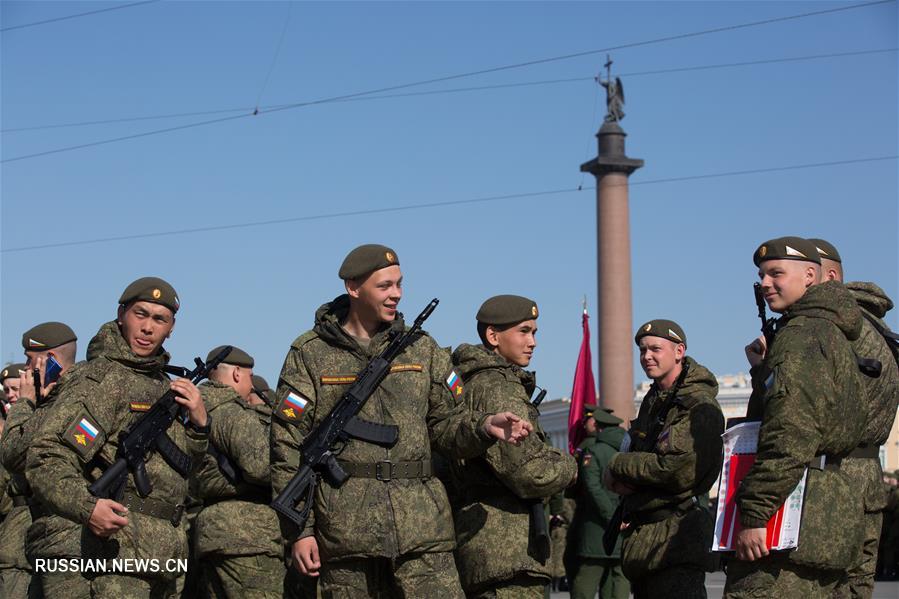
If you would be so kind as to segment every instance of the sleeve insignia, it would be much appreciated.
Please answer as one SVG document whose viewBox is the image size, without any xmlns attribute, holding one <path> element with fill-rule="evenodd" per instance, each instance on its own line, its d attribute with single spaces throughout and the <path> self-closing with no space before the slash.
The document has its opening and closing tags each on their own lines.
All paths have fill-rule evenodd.
<svg viewBox="0 0 899 599">
<path fill-rule="evenodd" d="M 276 409 L 277 414 L 283 419 L 289 422 L 295 423 L 300 419 L 308 402 L 308 398 L 298 393 L 291 391 L 279 404 Z"/>
<path fill-rule="evenodd" d="M 351 384 L 356 381 L 356 375 L 350 374 L 338 374 L 334 375 L 321 375 L 320 380 L 321 384 L 326 385 L 342 385 Z"/>
<path fill-rule="evenodd" d="M 445 383 L 448 389 L 449 389 L 455 398 L 461 395 L 463 391 L 463 386 L 461 378 L 454 370 L 452 370 L 446 380 Z"/>
<path fill-rule="evenodd" d="M 86 411 L 82 411 L 65 431 L 64 436 L 64 441 L 78 453 L 82 458 L 86 458 L 92 450 L 98 439 L 102 442 L 105 435 L 100 427 L 93 418 L 90 417 Z"/>
<path fill-rule="evenodd" d="M 670 446 L 670 428 L 666 428 L 660 435 L 656 443 L 656 448 L 660 451 L 665 452 L 669 450 Z"/>
<path fill-rule="evenodd" d="M 148 402 L 130 402 L 130 411 L 135 412 L 144 412 L 149 411 L 152 404 Z"/>
</svg>

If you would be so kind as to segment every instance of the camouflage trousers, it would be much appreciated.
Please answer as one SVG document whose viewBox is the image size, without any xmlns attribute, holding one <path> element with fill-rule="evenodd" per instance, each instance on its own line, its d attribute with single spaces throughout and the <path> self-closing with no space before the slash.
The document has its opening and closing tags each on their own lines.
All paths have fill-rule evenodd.
<svg viewBox="0 0 899 599">
<path fill-rule="evenodd" d="M 42 594 L 48 598 L 57 599 L 170 599 L 177 596 L 176 581 L 157 579 L 152 580 L 129 576 L 107 574 L 90 579 L 77 574 L 69 573 L 57 574 L 39 574 Z"/>
<path fill-rule="evenodd" d="M 377 598 L 408 597 L 436 599 L 464 599 L 452 552 L 404 554 L 394 559 L 382 557 L 353 558 L 323 562 L 319 584 L 322 599 L 337 599 L 366 597 Z"/>
<path fill-rule="evenodd" d="M 797 565 L 787 561 L 783 556 L 771 555 L 754 562 L 749 562 L 733 559 L 728 563 L 726 584 L 724 590 L 723 599 L 749 599 L 773 597 L 800 597 L 804 599 L 829 599 L 843 572 L 838 571 L 822 570 Z"/>
<path fill-rule="evenodd" d="M 878 549 L 883 518 L 883 512 L 865 513 L 865 534 L 862 549 L 858 559 L 846 573 L 846 577 L 839 582 L 833 594 L 834 599 L 871 599 L 874 589 L 874 578 L 876 571 Z"/>
<path fill-rule="evenodd" d="M 284 582 L 286 570 L 280 558 L 266 555 L 238 556 L 228 556 L 208 555 L 201 560 L 203 570 L 202 586 L 208 595 L 220 599 L 280 599 L 284 593 Z"/>
<path fill-rule="evenodd" d="M 599 588 L 599 595 L 601 599 L 627 599 L 630 592 L 630 585 L 622 570 L 619 558 L 592 558 L 582 557 L 578 566 L 571 585 L 571 599 L 594 599 Z"/>
<path fill-rule="evenodd" d="M 502 582 L 482 590 L 465 593 L 468 599 L 543 599 L 546 595 L 546 588 L 549 581 L 545 578 L 525 575 L 520 575 L 511 580 Z"/>
<path fill-rule="evenodd" d="M 681 599 L 707 599 L 707 594 L 704 583 L 705 577 L 705 572 L 699 569 L 684 567 L 673 567 L 647 574 L 638 580 L 631 580 L 631 589 L 634 599 L 656 599 L 664 597 L 669 597 Z"/>
<path fill-rule="evenodd" d="M 36 599 L 41 596 L 40 591 L 39 584 L 30 571 L 16 568 L 4 568 L 0 570 L 0 596 L 4 599 Z"/>
</svg>

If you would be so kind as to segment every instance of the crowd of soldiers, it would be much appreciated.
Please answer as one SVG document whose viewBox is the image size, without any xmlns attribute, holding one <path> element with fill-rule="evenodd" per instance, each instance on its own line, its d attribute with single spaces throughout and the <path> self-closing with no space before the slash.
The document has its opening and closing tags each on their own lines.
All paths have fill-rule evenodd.
<svg viewBox="0 0 899 599">
<path fill-rule="evenodd" d="M 564 578 L 573 597 L 705 597 L 705 574 L 723 566 L 712 546 L 714 517 L 707 497 L 721 470 L 723 421 L 715 375 L 687 353 L 687 334 L 673 319 L 650 319 L 634 335 L 643 371 L 654 382 L 630 423 L 596 404 L 584 407 L 585 437 L 574 456 L 551 446 L 540 426 L 535 374 L 526 370 L 535 351 L 539 309 L 531 298 L 501 294 L 485 300 L 472 323 L 480 343 L 443 349 L 426 332 L 407 327 L 398 308 L 404 283 L 398 256 L 390 247 L 371 244 L 352 249 L 337 272 L 346 292 L 317 309 L 313 328 L 297 337 L 287 353 L 275 390 L 253 372 L 254 358 L 241 348 L 223 344 L 210 351 L 208 380 L 198 384 L 170 362 L 162 344 L 172 333 L 181 302 L 173 286 L 160 278 L 144 277 L 125 287 L 115 314 L 88 343 L 86 361 L 76 362 L 77 335 L 62 322 L 39 323 L 21 336 L 26 361 L 3 368 L 4 428 L 1 441 L 0 597 L 543 597 Z M 871 597 L 875 575 L 895 576 L 895 526 L 882 515 L 899 505 L 899 495 L 881 471 L 878 453 L 892 426 L 899 400 L 896 345 L 883 319 L 893 302 L 874 283 L 843 283 L 842 261 L 827 241 L 787 237 L 764 242 L 753 254 L 765 302 L 780 317 L 745 348 L 754 384 L 746 417 L 761 421 L 756 460 L 736 493 L 740 524 L 733 553 L 725 557 L 726 597 Z M 800 542 L 793 551 L 769 551 L 765 526 L 808 472 Z M 273 510 L 307 466 L 324 422 L 341 428 L 296 503 Z M 155 431 L 145 455 L 123 459 L 136 432 L 171 399 L 170 425 Z M 336 423 L 327 417 L 357 398 L 358 384 L 379 367 L 382 376 L 348 417 Z"/>
</svg>

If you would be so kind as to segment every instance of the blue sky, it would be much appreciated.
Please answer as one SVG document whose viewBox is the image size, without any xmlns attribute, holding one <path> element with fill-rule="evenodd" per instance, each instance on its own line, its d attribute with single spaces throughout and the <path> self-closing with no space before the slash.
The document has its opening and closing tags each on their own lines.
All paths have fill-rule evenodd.
<svg viewBox="0 0 899 599">
<path fill-rule="evenodd" d="M 63 320 L 75 328 L 83 350 L 101 323 L 113 318 L 120 291 L 137 276 L 160 275 L 174 284 L 184 303 L 168 348 L 180 364 L 224 342 L 238 345 L 257 357 L 257 371 L 274 383 L 289 343 L 311 325 L 315 308 L 343 291 L 335 271 L 348 250 L 360 243 L 385 242 L 398 252 L 405 276 L 404 312 L 413 316 L 434 296 L 442 301 L 426 327 L 443 346 L 475 341 L 474 313 L 486 297 L 503 292 L 532 296 L 541 307 L 539 346 L 532 365 L 552 397 L 569 394 L 580 337 L 581 297 L 596 311 L 595 182 L 577 168 L 595 154 L 595 134 L 604 111 L 604 95 L 593 80 L 606 52 L 404 89 L 404 93 L 578 78 L 571 82 L 329 103 L 267 113 L 268 108 L 620 45 L 845 6 L 835 2 L 674 2 L 324 3 L 164 1 L 2 32 L 2 101 L 0 359 L 21 358 L 21 331 L 43 320 Z M 628 153 L 647 162 L 631 179 L 634 326 L 653 317 L 674 318 L 686 329 L 692 356 L 720 374 L 746 370 L 743 347 L 759 330 L 750 286 L 756 277 L 750 256 L 760 241 L 787 234 L 828 238 L 840 248 L 849 280 L 873 280 L 897 298 L 897 169 L 895 159 L 673 182 L 674 178 L 892 156 L 897 154 L 897 10 L 891 3 L 615 50 L 614 69 L 624 80 Z M 2 28 L 115 6 L 112 2 L 2 2 Z M 258 104 L 260 115 L 17 161 L 21 156 L 250 112 Z M 303 221 L 303 217 L 576 188 L 581 191 Z M 26 250 L 20 248 L 261 221 L 269 225 Z M 25 127 L 229 109 L 235 112 L 16 132 Z M 679 68 L 868 51 L 891 51 L 757 65 L 673 72 Z"/>
</svg>

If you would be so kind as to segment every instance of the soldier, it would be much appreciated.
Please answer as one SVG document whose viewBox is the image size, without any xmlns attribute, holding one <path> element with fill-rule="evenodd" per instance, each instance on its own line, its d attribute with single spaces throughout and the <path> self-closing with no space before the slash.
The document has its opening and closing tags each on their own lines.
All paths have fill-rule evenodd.
<svg viewBox="0 0 899 599">
<path fill-rule="evenodd" d="M 837 281 L 816 284 L 820 277 L 820 257 L 814 244 L 799 237 L 785 237 L 764 242 L 753 255 L 768 308 L 781 314 L 771 348 L 754 343 L 746 348 L 752 367 L 753 390 L 747 413 L 750 418 L 762 418 L 755 462 L 741 484 L 736 495 L 742 529 L 735 535 L 736 558 L 729 562 L 724 597 L 736 598 L 765 596 L 828 597 L 861 549 L 863 529 L 863 497 L 839 462 L 858 446 L 865 426 L 866 410 L 858 409 L 867 399 L 850 341 L 859 338 L 863 318 L 850 293 Z M 766 525 L 805 476 L 805 489 L 802 520 L 797 550 L 768 553 Z"/>
<path fill-rule="evenodd" d="M 622 569 L 630 582 L 635 599 L 662 597 L 705 598 L 704 575 L 713 568 L 710 552 L 713 529 L 712 517 L 697 498 L 707 492 L 715 481 L 720 470 L 724 419 L 716 399 L 718 384 L 712 373 L 686 354 L 687 340 L 683 329 L 673 321 L 657 318 L 642 325 L 635 335 L 643 370 L 653 383 L 641 404 L 637 418 L 633 421 L 623 448 L 627 450 L 612 457 L 604 476 L 605 487 L 622 496 L 623 520 L 628 526 L 623 532 Z"/>
<path fill-rule="evenodd" d="M 292 563 L 305 575 L 320 576 L 322 597 L 401 595 L 416 597 L 462 597 L 452 553 L 455 543 L 450 510 L 443 485 L 431 475 L 431 447 L 454 457 L 471 457 L 482 453 L 497 437 L 518 443 L 532 427 L 511 413 L 469 415 L 462 405 L 454 405 L 453 395 L 462 394 L 462 384 L 452 369 L 449 352 L 443 350 L 424 332 L 395 359 L 390 372 L 361 410 L 360 418 L 398 426 L 398 441 L 389 448 L 350 438 L 337 457 L 350 478 L 337 488 L 322 480 L 316 490 L 313 508 L 303 530 L 281 517 L 282 535 L 290 546 Z M 272 428 L 272 492 L 279 493 L 298 469 L 300 443 L 331 410 L 358 373 L 405 326 L 397 307 L 402 295 L 402 275 L 395 251 L 381 245 L 363 245 L 350 252 L 338 271 L 347 292 L 317 310 L 314 328 L 293 341 L 280 375 Z"/>
<path fill-rule="evenodd" d="M 853 350 L 863 366 L 880 364 L 879 370 L 864 368 L 862 380 L 866 388 L 866 422 L 861 444 L 841 463 L 841 469 L 854 478 L 857 489 L 864 489 L 865 532 L 863 549 L 834 592 L 834 597 L 871 597 L 874 589 L 878 546 L 884 509 L 887 501 L 882 482 L 883 474 L 879 458 L 879 447 L 887 441 L 894 421 L 899 401 L 899 367 L 888 345 L 878 329 L 886 329 L 885 323 L 881 320 L 892 307 L 892 300 L 874 283 L 854 282 L 846 285 L 864 315 L 861 334 L 852 344 Z M 821 259 L 822 271 L 821 282 L 832 280 L 843 282 L 843 270 L 841 256 L 833 244 L 821 239 L 808 239 L 815 245 Z"/>
<path fill-rule="evenodd" d="M 5 366 L 0 374 L 0 380 L 6 399 L 6 404 L 11 407 L 18 400 L 19 392 L 20 378 L 21 374 L 27 371 L 27 366 L 23 363 L 16 363 Z"/>
<path fill-rule="evenodd" d="M 576 479 L 576 462 L 572 457 L 550 446 L 538 422 L 538 410 L 529 402 L 535 388 L 535 374 L 522 369 L 530 363 L 536 344 L 538 309 L 531 299 L 513 295 L 499 295 L 484 301 L 477 314 L 477 329 L 482 345 L 461 344 L 453 354 L 453 364 L 465 386 L 465 405 L 474 413 L 511 412 L 533 424 L 535 433 L 518 446 L 504 444 L 491 446 L 483 456 L 455 462 L 452 467 L 454 487 L 459 490 L 459 504 L 454 510 L 457 544 L 456 559 L 463 588 L 468 597 L 543 597 L 544 589 L 551 579 L 549 555 L 541 555 L 535 537 L 539 526 L 546 527 L 543 505 L 550 497 L 566 488 Z M 538 512 L 530 513 L 535 502 L 540 505 L 539 516 L 544 522 L 534 522 Z"/>
<path fill-rule="evenodd" d="M 10 411 L 7 432 L 0 446 L 0 460 L 10 474 L 10 495 L 15 506 L 2 527 L 2 542 L 0 546 L 0 563 L 4 569 L 2 573 L 3 585 L 0 589 L 0 597 L 34 597 L 40 594 L 39 583 L 32 581 L 33 571 L 26 557 L 26 537 L 32 521 L 29 505 L 33 503 L 32 494 L 25 477 L 26 454 L 38 421 L 34 415 L 38 405 L 43 407 L 52 401 L 57 382 L 51 382 L 40 389 L 40 399 L 34 384 L 33 371 L 37 369 L 39 380 L 45 381 L 46 364 L 52 359 L 59 366 L 59 376 L 69 371 L 75 363 L 77 347 L 77 337 L 70 327 L 61 322 L 46 322 L 31 328 L 22 335 L 22 344 L 27 361 L 19 379 L 18 401 Z"/>
<path fill-rule="evenodd" d="M 252 389 L 249 402 L 254 405 L 265 404 L 271 408 L 273 399 L 275 393 L 270 387 L 267 381 L 262 376 L 254 374 L 252 377 Z"/>
<path fill-rule="evenodd" d="M 575 599 L 591 599 L 595 597 L 598 587 L 601 599 L 626 599 L 629 595 L 629 584 L 621 569 L 620 540 L 610 554 L 606 552 L 602 543 L 603 534 L 619 502 L 618 496 L 605 488 L 602 483 L 603 472 L 619 449 L 626 433 L 620 425 L 623 421 L 602 408 L 591 414 L 596 442 L 588 449 L 579 471 L 579 485 L 575 515 L 572 525 L 572 550 L 578 561 L 571 589 L 571 597 Z"/>
<path fill-rule="evenodd" d="M 38 575 L 46 597 L 152 597 L 174 595 L 178 577 L 184 574 L 177 562 L 187 557 L 186 525 L 182 518 L 189 482 L 163 458 L 161 446 L 147 456 L 146 471 L 153 488 L 147 497 L 140 497 L 129 474 L 119 500 L 93 497 L 87 487 L 114 461 L 120 432 L 140 418 L 170 388 L 187 417 L 168 428 L 167 435 L 193 465 L 198 465 L 206 451 L 210 422 L 199 389 L 188 379 L 169 381 L 163 370 L 170 358 L 161 345 L 173 330 L 180 301 L 171 284 L 151 276 L 132 282 L 120 296 L 116 319 L 103 325 L 88 346 L 88 361 L 80 367 L 77 379 L 61 378 L 56 404 L 45 417 L 27 457 L 27 478 L 43 510 L 58 517 L 43 524 L 43 534 L 29 542 L 29 554 L 56 564 L 60 558 L 81 558 L 80 564 L 95 564 L 94 560 L 106 560 L 107 571 L 49 569 Z M 136 566 L 138 559 L 156 559 L 155 565 Z M 185 456 L 167 449 L 169 459 Z"/>
<path fill-rule="evenodd" d="M 203 384 L 204 398 L 212 425 L 209 442 L 217 449 L 217 456 L 207 454 L 198 476 L 198 498 L 203 500 L 203 508 L 196 520 L 196 557 L 202 565 L 204 586 L 210 596 L 223 598 L 282 597 L 285 571 L 281 557 L 280 534 L 276 513 L 269 507 L 271 496 L 271 477 L 269 465 L 269 434 L 271 411 L 265 404 L 251 405 L 253 358 L 235 346 L 220 365 L 211 372 L 209 382 Z M 209 352 L 208 361 L 223 350 L 221 345 Z"/>
</svg>

